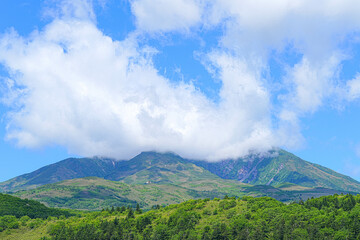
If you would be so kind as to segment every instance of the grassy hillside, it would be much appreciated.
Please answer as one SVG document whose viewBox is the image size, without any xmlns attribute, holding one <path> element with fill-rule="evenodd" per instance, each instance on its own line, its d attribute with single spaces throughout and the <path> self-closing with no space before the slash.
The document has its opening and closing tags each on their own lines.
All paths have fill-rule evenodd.
<svg viewBox="0 0 360 240">
<path fill-rule="evenodd" d="M 99 210 L 106 208 L 121 206 L 130 206 L 134 207 L 138 204 L 145 209 L 149 209 L 155 205 L 166 205 L 178 203 L 191 199 L 223 197 L 227 195 L 232 196 L 241 197 L 246 195 L 251 196 L 269 196 L 282 201 L 291 201 L 326 195 L 334 194 L 341 192 L 328 189 L 318 189 L 308 188 L 299 190 L 295 185 L 286 190 L 264 185 L 254 186 L 237 182 L 233 180 L 214 179 L 213 181 L 200 179 L 190 182 L 178 182 L 178 185 L 167 183 L 129 184 L 123 182 L 106 180 L 101 178 L 92 177 L 68 180 L 57 183 L 45 185 L 31 190 L 16 192 L 15 196 L 37 200 L 45 204 L 50 207 L 55 207 L 85 210 Z"/>
<path fill-rule="evenodd" d="M 178 204 L 145 212 L 138 210 L 124 208 L 112 211 L 85 213 L 67 219 L 51 218 L 44 220 L 24 221 L 16 218 L 12 219 L 13 227 L 0 232 L 0 239 L 46 239 L 58 240 L 75 239 L 79 240 L 106 239 L 161 239 L 165 240 L 178 239 L 305 239 L 358 239 L 360 235 L 360 196 L 344 195 L 336 195 L 312 199 L 305 202 L 285 204 L 268 197 L 259 198 L 245 197 L 241 199 L 231 198 L 208 200 L 210 199 L 191 200 Z M 4 221 L 0 217 L 0 226 Z"/>
<path fill-rule="evenodd" d="M 76 209 L 99 210 L 103 208 L 114 206 L 126 206 L 130 205 L 134 207 L 138 203 L 144 208 L 148 209 L 155 205 L 164 205 L 176 203 L 195 198 L 204 197 L 224 196 L 226 194 L 215 192 L 197 191 L 169 184 L 145 184 L 131 185 L 120 182 L 107 180 L 100 178 L 90 177 L 88 178 L 76 179 L 68 180 L 53 184 L 45 185 L 33 190 L 23 191 L 19 191 L 14 195 L 24 198 L 28 198 L 40 201 L 51 207 L 59 207 Z"/>
<path fill-rule="evenodd" d="M 105 179 L 93 177 L 84 178 L 68 180 L 53 184 L 45 185 L 33 190 L 24 191 L 20 191 L 14 194 L 19 197 L 32 199 L 40 201 L 51 207 L 57 207 L 77 209 L 98 210 L 108 207 L 115 206 L 126 206 L 130 205 L 134 207 L 138 202 L 144 209 L 149 209 L 154 205 L 166 205 L 183 202 L 190 199 L 207 197 L 211 198 L 224 196 L 231 193 L 236 193 L 236 197 L 244 195 L 241 183 L 233 182 L 228 183 L 220 178 L 220 181 L 208 182 L 205 184 L 193 182 L 193 187 L 187 187 L 171 184 L 127 184 L 122 182 L 105 180 Z M 255 192 L 255 196 L 261 196 L 261 193 Z"/>
</svg>

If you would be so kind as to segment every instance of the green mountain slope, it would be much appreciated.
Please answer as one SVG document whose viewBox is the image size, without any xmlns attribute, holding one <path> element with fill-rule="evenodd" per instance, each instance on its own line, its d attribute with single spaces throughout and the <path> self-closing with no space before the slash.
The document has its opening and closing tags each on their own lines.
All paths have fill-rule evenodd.
<svg viewBox="0 0 360 240">
<path fill-rule="evenodd" d="M 283 150 L 271 152 L 269 155 L 251 155 L 245 158 L 241 158 L 236 160 L 225 160 L 218 162 L 192 161 L 197 165 L 206 169 L 220 177 L 226 179 L 233 179 L 238 181 L 255 185 L 268 185 L 275 186 L 282 183 L 292 183 L 306 187 L 320 187 L 345 191 L 349 191 L 360 192 L 360 183 L 357 181 L 347 176 L 338 173 L 325 167 L 305 161 L 294 155 Z"/>
<path fill-rule="evenodd" d="M 142 168 L 138 168 L 138 171 L 124 178 L 116 178 L 116 180 L 121 180 L 129 184 L 143 184 L 147 183 L 168 184 L 180 185 L 185 183 L 201 181 L 202 180 L 209 181 L 218 181 L 222 179 L 214 174 L 208 171 L 203 168 L 198 166 L 193 163 L 178 156 L 173 154 L 163 154 L 151 152 L 147 152 L 139 155 L 135 158 L 129 161 L 131 162 L 135 159 L 142 164 Z"/>
<path fill-rule="evenodd" d="M 43 167 L 33 172 L 16 177 L 2 183 L 0 183 L 0 192 L 13 192 L 18 190 L 35 188 L 42 185 L 58 182 L 64 180 L 86 177 L 90 176 L 103 177 L 107 176 L 110 172 L 114 171 L 117 161 L 109 159 L 95 158 L 69 158 L 59 162 Z"/>
<path fill-rule="evenodd" d="M 215 187 L 210 191 L 199 191 L 170 184 L 135 184 L 131 185 L 117 181 L 112 181 L 94 177 L 83 178 L 68 180 L 52 184 L 45 185 L 31 190 L 17 192 L 15 195 L 22 198 L 28 198 L 40 201 L 51 207 L 62 207 L 75 209 L 98 210 L 108 207 L 117 206 L 131 206 L 135 207 L 138 202 L 143 208 L 148 209 L 155 205 L 167 205 L 182 202 L 191 199 L 203 197 L 213 198 L 218 196 L 222 197 L 227 194 L 223 192 L 218 192 Z"/>
<path fill-rule="evenodd" d="M 211 191 L 215 190 L 219 192 L 216 186 L 231 190 L 225 192 L 234 196 L 238 195 L 234 189 L 246 187 L 246 184 L 274 186 L 285 183 L 297 184 L 297 190 L 302 187 L 337 190 L 337 192 L 360 192 L 360 183 L 351 178 L 316 164 L 309 163 L 283 150 L 277 150 L 264 155 L 252 155 L 236 160 L 225 160 L 218 162 L 195 161 L 184 159 L 177 155 L 170 153 L 144 152 L 127 161 L 116 161 L 111 159 L 95 158 L 67 159 L 40 169 L 31 173 L 14 178 L 0 184 L 0 192 L 14 192 L 21 190 L 33 189 L 46 184 L 55 183 L 60 181 L 94 176 L 108 180 L 117 181 L 132 185 L 156 184 L 171 185 L 197 191 Z M 224 181 L 224 179 L 231 180 L 233 181 Z"/>
<path fill-rule="evenodd" d="M 102 178 L 91 177 L 61 181 L 57 183 L 49 184 L 30 190 L 18 191 L 13 195 L 23 198 L 27 198 L 39 201 L 50 207 L 55 207 L 76 209 L 83 210 L 98 210 L 115 206 L 130 206 L 134 207 L 139 203 L 142 208 L 149 209 L 155 205 L 166 205 L 184 202 L 186 200 L 202 198 L 224 198 L 226 195 L 239 197 L 246 196 L 269 196 L 281 201 L 297 201 L 301 199 L 306 200 L 308 198 L 341 193 L 342 192 L 323 188 L 306 188 L 296 185 L 286 186 L 280 186 L 288 189 L 276 188 L 271 186 L 261 185 L 254 186 L 241 183 L 237 181 L 220 179 L 208 180 L 200 180 L 192 182 L 184 183 L 178 185 L 166 183 L 132 184 L 127 184 L 123 182 L 106 180 Z M 299 187 L 302 189 L 295 189 Z"/>
<path fill-rule="evenodd" d="M 116 181 L 120 180 L 144 170 L 151 168 L 155 169 L 157 167 L 161 168 L 163 166 L 177 164 L 182 164 L 189 163 L 189 161 L 184 159 L 177 155 L 170 153 L 145 152 L 143 152 L 128 161 L 118 161 L 116 165 L 116 169 L 105 177 L 107 179 Z"/>
</svg>

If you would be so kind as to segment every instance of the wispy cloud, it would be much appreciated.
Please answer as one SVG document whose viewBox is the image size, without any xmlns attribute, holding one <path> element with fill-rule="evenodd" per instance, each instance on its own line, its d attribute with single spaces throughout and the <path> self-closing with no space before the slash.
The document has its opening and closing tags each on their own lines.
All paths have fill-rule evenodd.
<svg viewBox="0 0 360 240">
<path fill-rule="evenodd" d="M 355 78 L 348 81 L 346 85 L 347 85 L 346 93 L 345 91 L 345 96 L 347 96 L 347 99 L 351 101 L 360 98 L 360 75 L 358 74 Z"/>
<path fill-rule="evenodd" d="M 187 31 L 193 26 L 201 23 L 202 12 L 204 4 L 200 0 L 196 1 L 190 0 L 174 0 L 170 1 L 164 0 L 134 0 L 131 4 L 133 13 L 136 17 L 137 26 L 139 30 L 149 32 Z"/>
</svg>

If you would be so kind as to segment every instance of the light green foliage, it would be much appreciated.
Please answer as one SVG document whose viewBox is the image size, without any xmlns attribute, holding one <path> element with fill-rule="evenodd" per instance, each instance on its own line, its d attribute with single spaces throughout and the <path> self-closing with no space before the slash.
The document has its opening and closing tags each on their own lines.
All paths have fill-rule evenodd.
<svg viewBox="0 0 360 240">
<path fill-rule="evenodd" d="M 8 229 L 15 229 L 19 228 L 19 224 L 18 219 L 14 216 L 9 215 L 5 215 L 5 216 L 0 217 L 0 231 L 2 231 Z"/>
<path fill-rule="evenodd" d="M 180 204 L 171 205 L 139 214 L 135 214 L 131 207 L 122 212 L 114 210 L 90 213 L 83 213 L 79 216 L 75 216 L 64 219 L 39 220 L 41 224 L 33 228 L 37 229 L 46 224 L 48 231 L 38 236 L 53 240 L 62 239 L 168 239 L 174 240 L 179 239 L 271 239 L 360 239 L 360 196 L 344 195 L 335 195 L 308 200 L 301 204 L 297 203 L 285 204 L 268 197 L 255 198 L 251 197 L 245 197 L 241 199 L 229 198 L 214 201 L 208 199 L 187 201 Z M 26 219 L 6 216 L 7 222 L 20 222 Z M 17 229 L 10 229 L 10 234 Z M 218 214 L 208 214 L 216 211 Z M 36 220 L 26 220 L 31 222 Z"/>
</svg>

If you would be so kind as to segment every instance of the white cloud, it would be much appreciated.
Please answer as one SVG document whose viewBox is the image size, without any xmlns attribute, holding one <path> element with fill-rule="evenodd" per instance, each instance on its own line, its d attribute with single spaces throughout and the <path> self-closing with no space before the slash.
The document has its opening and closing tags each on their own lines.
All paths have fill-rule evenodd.
<svg viewBox="0 0 360 240">
<path fill-rule="evenodd" d="M 56 18 L 71 19 L 86 20 L 95 21 L 96 18 L 93 7 L 93 2 L 97 1 L 104 8 L 106 0 L 59 0 L 61 1 L 54 0 L 50 0 L 46 2 L 49 4 L 56 5 L 56 7 L 51 7 L 45 8 L 43 15 L 47 17 Z"/>
<path fill-rule="evenodd" d="M 186 157 L 212 159 L 235 157 L 246 154 L 252 149 L 268 149 L 273 146 L 272 134 L 268 111 L 269 97 L 266 90 L 247 68 L 246 64 L 225 55 L 218 56 L 217 63 L 222 69 L 221 78 L 224 84 L 219 105 L 214 104 L 190 84 L 181 83 L 173 84 L 167 79 L 158 74 L 151 61 L 152 49 L 148 47 L 140 48 L 137 44 L 137 39 L 130 35 L 125 41 L 115 41 L 102 33 L 91 21 L 75 18 L 56 19 L 41 32 L 34 32 L 28 40 L 12 32 L 0 39 L 0 61 L 10 70 L 12 81 L 27 92 L 17 93 L 17 89 L 9 88 L 9 93 L 18 94 L 16 98 L 7 98 L 11 105 L 21 105 L 8 115 L 8 129 L 7 138 L 15 141 L 22 147 L 37 147 L 52 144 L 58 144 L 64 146 L 74 153 L 87 156 L 102 155 L 120 158 L 128 158 L 143 150 L 174 151 Z"/>
<path fill-rule="evenodd" d="M 360 98 L 360 76 L 359 74 L 353 79 L 348 81 L 346 85 L 347 85 L 347 92 L 344 94 L 346 95 L 348 100 L 354 100 Z"/>
<path fill-rule="evenodd" d="M 248 65 L 260 72 L 268 67 L 268 59 L 270 51 L 285 52 L 289 45 L 303 58 L 294 66 L 288 66 L 288 75 L 285 84 L 294 85 L 290 88 L 296 92 L 291 91 L 286 99 L 292 98 L 292 102 L 296 102 L 299 110 L 313 112 L 322 104 L 323 100 L 333 94 L 334 83 L 341 63 L 345 56 L 345 51 L 339 47 L 349 36 L 360 31 L 360 16 L 357 11 L 360 7 L 360 2 L 355 0 L 312 1 L 308 0 L 277 0 L 273 1 L 259 0 L 214 0 L 205 2 L 195 1 L 185 1 L 195 9 L 201 9 L 196 11 L 196 21 L 186 21 L 187 15 L 195 11 L 184 11 L 182 7 L 177 6 L 178 1 L 170 6 L 158 2 L 134 1 L 133 6 L 147 10 L 146 21 L 141 11 L 133 11 L 137 21 L 156 26 L 149 28 L 144 27 L 147 31 L 158 32 L 179 30 L 184 27 L 174 23 L 169 15 L 184 23 L 188 28 L 197 24 L 210 28 L 220 25 L 224 25 L 224 33 L 220 41 L 220 49 L 235 51 L 234 57 L 241 59 L 246 59 Z M 172 27 L 162 27 L 162 24 L 168 24 Z"/>
<path fill-rule="evenodd" d="M 213 159 L 241 156 L 254 149 L 266 150 L 274 146 L 298 146 L 304 142 L 301 132 L 300 119 L 304 114 L 316 112 L 326 101 L 336 95 L 338 72 L 347 54 L 339 46 L 351 35 L 357 34 L 360 28 L 359 2 L 350 0 L 342 1 L 278 0 L 274 1 L 232 0 L 197 1 L 185 0 L 166 1 L 131 0 L 131 9 L 136 19 L 137 29 L 123 41 L 115 41 L 102 33 L 95 25 L 96 20 L 90 1 L 62 1 L 60 13 L 54 14 L 55 19 L 42 32 L 34 32 L 28 39 L 11 32 L 0 39 L 0 61 L 9 69 L 11 76 L 7 85 L 9 90 L 3 101 L 16 108 L 8 116 L 9 123 L 7 137 L 26 147 L 37 147 L 49 144 L 59 144 L 80 155 L 103 155 L 121 158 L 127 158 L 143 150 L 174 151 L 186 157 Z M 159 74 L 151 62 L 156 50 L 149 47 L 138 47 L 140 37 L 157 34 L 185 33 L 206 31 L 219 26 L 223 26 L 223 34 L 217 47 L 202 55 L 209 69 L 215 69 L 214 74 L 222 83 L 219 103 L 214 103 L 191 84 L 180 83 L 175 84 Z M 273 90 L 273 83 L 264 73 L 269 72 L 269 53 L 286 54 L 289 47 L 300 57 L 296 64 L 285 63 L 286 75 L 281 80 L 282 88 L 280 93 Z M 359 97 L 359 81 L 357 78 L 345 84 L 350 99 Z"/>
<path fill-rule="evenodd" d="M 303 57 L 300 63 L 294 65 L 294 67 L 290 69 L 286 78 L 285 82 L 289 84 L 289 91 L 288 95 L 284 96 L 284 107 L 289 110 L 296 112 L 299 114 L 309 112 L 314 113 L 319 107 L 323 105 L 323 100 L 332 95 L 335 91 L 336 84 L 334 80 L 338 71 L 340 64 L 340 57 L 336 56 L 332 56 L 326 61 L 320 63 L 322 64 L 311 64 L 309 60 L 305 57 Z"/>
<path fill-rule="evenodd" d="M 193 26 L 200 23 L 202 12 L 202 1 L 184 0 L 174 0 L 170 1 L 166 0 L 133 0 L 131 3 L 133 12 L 136 17 L 137 21 L 137 25 L 139 29 L 149 32 L 154 32 L 161 31 L 159 32 L 174 31 L 188 31 Z"/>
</svg>

